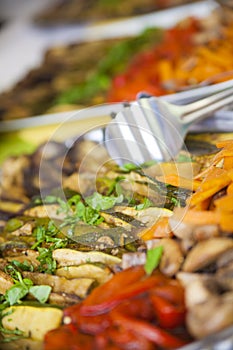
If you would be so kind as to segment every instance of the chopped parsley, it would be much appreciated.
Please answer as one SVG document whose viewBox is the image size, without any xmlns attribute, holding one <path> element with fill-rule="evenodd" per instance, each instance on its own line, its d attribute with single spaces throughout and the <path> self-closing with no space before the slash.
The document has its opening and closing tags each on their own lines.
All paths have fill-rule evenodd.
<svg viewBox="0 0 233 350">
<path fill-rule="evenodd" d="M 34 229 L 33 234 L 36 239 L 36 243 L 30 248 L 35 249 L 40 253 L 37 259 L 40 262 L 39 271 L 42 272 L 53 274 L 56 269 L 56 261 L 52 255 L 53 250 L 60 248 L 64 248 L 67 246 L 68 240 L 67 238 L 61 238 L 56 235 L 61 231 L 55 226 L 54 221 L 50 220 L 47 227 L 43 226 L 38 226 Z"/>
</svg>

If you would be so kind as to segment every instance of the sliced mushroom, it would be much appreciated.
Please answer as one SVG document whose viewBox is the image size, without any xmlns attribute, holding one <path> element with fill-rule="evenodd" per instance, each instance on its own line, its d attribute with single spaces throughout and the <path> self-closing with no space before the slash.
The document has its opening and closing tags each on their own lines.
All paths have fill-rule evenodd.
<svg viewBox="0 0 233 350">
<path fill-rule="evenodd" d="M 222 238 L 213 238 L 209 240 L 205 240 L 198 243 L 193 247 L 186 257 L 183 265 L 182 270 L 188 272 L 192 272 L 200 270 L 214 262 L 223 254 L 229 250 L 233 248 L 233 240 L 229 238 Z"/>
<path fill-rule="evenodd" d="M 154 240 L 154 245 L 152 239 L 152 247 L 161 246 L 163 247 L 163 252 L 161 260 L 159 266 L 159 270 L 160 268 L 161 272 L 168 276 L 174 276 L 179 270 L 183 262 L 184 258 L 179 244 L 176 240 L 169 238 L 163 238 L 159 240 Z"/>
<path fill-rule="evenodd" d="M 146 253 L 144 252 L 137 252 L 133 253 L 127 253 L 123 254 L 122 259 L 122 263 L 121 265 L 123 269 L 126 269 L 132 266 L 140 265 L 144 265 L 146 261 Z"/>
<path fill-rule="evenodd" d="M 199 225 L 193 228 L 193 237 L 198 241 L 208 239 L 215 237 L 218 237 L 220 234 L 220 230 L 218 225 Z"/>
<path fill-rule="evenodd" d="M 222 268 L 227 266 L 232 263 L 233 263 L 233 249 L 229 249 L 227 252 L 219 257 L 216 263 L 218 268 Z"/>
<path fill-rule="evenodd" d="M 195 276 L 193 280 L 186 284 L 185 291 L 186 305 L 188 310 L 186 319 L 189 332 L 196 338 L 202 338 L 211 334 L 213 334 L 233 324 L 233 290 L 228 288 L 225 283 L 220 283 L 219 280 L 214 277 L 205 277 L 198 275 L 200 276 Z M 191 275 L 197 275 L 196 273 Z"/>
<path fill-rule="evenodd" d="M 233 262 L 232 262 L 227 265 L 218 269 L 216 273 L 217 276 L 220 277 L 227 279 L 232 279 L 232 285 L 233 283 Z"/>
<path fill-rule="evenodd" d="M 31 235 L 33 230 L 35 226 L 35 224 L 31 222 L 26 222 L 23 226 L 12 232 L 10 233 L 14 236 L 26 236 Z"/>
<path fill-rule="evenodd" d="M 155 207 L 151 207 L 144 209 L 140 210 L 130 207 L 116 206 L 115 209 L 116 212 L 119 212 L 124 214 L 130 216 L 139 221 L 143 224 L 148 226 L 152 226 L 160 217 L 169 217 L 172 215 L 172 211 L 169 210 L 164 208 Z"/>
<path fill-rule="evenodd" d="M 0 270 L 0 294 L 3 294 L 4 295 L 9 288 L 13 286 L 14 283 L 12 278 L 7 274 L 4 272 Z"/>
<path fill-rule="evenodd" d="M 222 296 L 223 297 L 218 297 L 212 296 L 204 303 L 197 304 L 193 308 L 188 310 L 187 317 L 187 326 L 190 333 L 196 338 L 202 338 L 211 334 L 214 334 L 228 327 L 233 324 L 233 292 L 229 293 Z"/>
<path fill-rule="evenodd" d="M 88 173 L 81 173 L 75 172 L 68 177 L 64 179 L 63 180 L 63 186 L 64 188 L 68 188 L 72 190 L 86 195 L 91 192 L 95 192 L 95 184 L 96 174 Z"/>
<path fill-rule="evenodd" d="M 63 307 L 61 308 L 67 307 L 71 305 L 79 303 L 81 300 L 81 298 L 74 294 L 70 294 L 64 293 L 65 292 L 59 293 L 51 292 L 48 300 L 50 305 L 57 305 Z"/>
<path fill-rule="evenodd" d="M 175 209 L 172 216 L 169 219 L 169 224 L 171 228 L 171 229 L 175 236 L 183 240 L 184 239 L 190 241 L 194 241 L 193 232 L 193 225 L 188 224 L 183 221 L 186 209 L 182 208 L 175 208 Z"/>
<path fill-rule="evenodd" d="M 36 251 L 29 249 L 25 250 L 24 250 L 17 255 L 17 254 L 9 256 L 6 256 L 5 259 L 8 262 L 13 261 L 17 261 L 21 263 L 23 263 L 26 261 L 35 268 L 37 268 L 40 264 L 40 263 L 37 259 L 37 258 L 39 255 L 40 254 Z"/>
<path fill-rule="evenodd" d="M 109 280 L 112 276 L 112 274 L 109 268 L 108 267 L 104 267 L 92 264 L 88 263 L 90 264 L 84 264 L 77 266 L 73 266 L 63 267 L 56 270 L 56 275 L 59 276 L 66 277 L 67 279 L 80 278 L 90 278 L 94 279 L 100 284 L 102 284 Z"/>
<path fill-rule="evenodd" d="M 48 285 L 52 287 L 52 291 L 57 293 L 61 293 L 63 292 L 65 293 L 77 295 L 78 297 L 82 298 L 86 297 L 90 290 L 94 287 L 95 283 L 95 280 L 91 278 L 77 278 L 69 280 L 64 277 L 61 277 L 44 273 L 24 272 L 23 271 L 23 276 L 32 280 L 32 282 L 36 285 Z"/>
<path fill-rule="evenodd" d="M 121 264 L 121 259 L 115 256 L 101 252 L 95 251 L 85 252 L 77 251 L 72 249 L 68 249 L 64 248 L 65 249 L 57 249 L 53 251 L 53 257 L 58 263 L 60 267 L 65 266 L 79 265 L 88 262 L 94 263 L 96 262 L 100 262 L 109 265 Z"/>
<path fill-rule="evenodd" d="M 49 205 L 40 205 L 27 209 L 24 211 L 24 215 L 28 216 L 41 218 L 48 217 L 55 219 L 61 220 L 64 219 L 65 215 L 64 213 L 60 213 L 59 211 L 60 207 L 58 204 L 51 204 Z"/>
<path fill-rule="evenodd" d="M 203 276 L 199 276 L 201 275 L 197 273 L 192 273 L 180 271 L 176 274 L 176 277 L 181 283 L 184 287 L 185 289 L 187 285 L 192 282 L 202 277 Z"/>
<path fill-rule="evenodd" d="M 107 223 L 118 227 L 124 227 L 126 229 L 130 230 L 132 227 L 132 225 L 116 216 L 113 215 L 105 212 L 102 212 L 101 215 Z"/>
</svg>

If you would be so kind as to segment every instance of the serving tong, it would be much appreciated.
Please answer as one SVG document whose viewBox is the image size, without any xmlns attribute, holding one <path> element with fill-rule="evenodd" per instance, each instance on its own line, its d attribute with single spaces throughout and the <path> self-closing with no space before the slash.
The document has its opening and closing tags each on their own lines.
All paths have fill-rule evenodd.
<svg viewBox="0 0 233 350">
<path fill-rule="evenodd" d="M 216 84 L 213 86 L 205 87 L 205 97 L 201 98 L 194 102 L 182 105 L 175 104 L 158 97 L 139 94 L 137 102 L 126 105 L 122 111 L 118 112 L 111 122 L 107 125 L 105 133 L 105 145 L 111 157 L 119 164 L 129 163 L 141 164 L 152 160 L 161 161 L 168 161 L 175 158 L 181 149 L 185 147 L 184 142 L 185 137 L 192 124 L 211 116 L 216 111 L 233 103 L 233 79 L 226 82 Z"/>
</svg>

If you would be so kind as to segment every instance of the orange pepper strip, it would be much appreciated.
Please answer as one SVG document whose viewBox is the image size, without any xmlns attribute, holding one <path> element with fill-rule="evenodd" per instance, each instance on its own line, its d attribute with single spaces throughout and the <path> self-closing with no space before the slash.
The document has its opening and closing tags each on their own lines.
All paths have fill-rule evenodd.
<svg viewBox="0 0 233 350">
<path fill-rule="evenodd" d="M 225 157 L 224 160 L 224 164 L 223 166 L 225 170 L 229 170 L 233 169 L 233 156 L 228 156 L 230 157 Z"/>
<path fill-rule="evenodd" d="M 182 221 L 185 223 L 187 223 L 195 225 L 202 225 L 215 224 L 219 224 L 220 220 L 220 213 L 212 211 L 204 210 L 199 210 L 191 209 L 187 211 L 187 210 L 180 208 L 176 208 L 176 212 L 178 212 L 181 210 L 183 210 L 183 214 Z"/>
<path fill-rule="evenodd" d="M 214 166 L 214 167 L 207 169 L 207 173 L 205 177 L 204 178 L 203 182 L 209 180 L 218 178 L 222 176 L 223 175 L 229 174 L 228 173 L 228 172 L 221 168 L 217 167 Z"/>
<path fill-rule="evenodd" d="M 228 186 L 227 190 L 227 194 L 233 194 L 233 182 Z"/>
<path fill-rule="evenodd" d="M 226 157 L 232 157 L 233 155 L 233 150 L 231 149 L 230 149 L 225 148 L 223 149 L 215 155 L 214 159 L 213 160 L 214 163 L 216 164 L 222 159 Z"/>
<path fill-rule="evenodd" d="M 200 188 L 201 188 L 204 190 L 208 190 L 214 187 L 218 188 L 218 190 L 220 190 L 230 184 L 231 180 L 231 179 L 228 175 L 227 171 L 223 170 L 223 172 L 221 175 L 214 177 L 209 177 L 205 180 L 203 182 Z"/>
<path fill-rule="evenodd" d="M 194 209 L 197 210 L 208 210 L 210 203 L 212 198 L 210 197 L 206 199 L 195 205 Z"/>
<path fill-rule="evenodd" d="M 232 234 L 233 230 L 233 213 L 225 212 L 220 212 L 220 226 L 223 231 L 231 232 Z"/>
<path fill-rule="evenodd" d="M 233 150 L 233 141 L 231 140 L 224 140 L 222 141 L 217 141 L 216 143 L 216 147 L 219 148 L 228 148 Z"/>
<path fill-rule="evenodd" d="M 227 170 L 227 174 L 231 179 L 233 182 L 233 166 L 231 169 Z"/>
<path fill-rule="evenodd" d="M 214 201 L 214 203 L 217 209 L 220 211 L 232 212 L 233 214 L 233 194 L 228 194 Z"/>
<path fill-rule="evenodd" d="M 162 217 L 154 223 L 152 226 L 145 229 L 139 232 L 138 235 L 141 239 L 146 240 L 144 241 L 149 240 L 155 238 L 172 237 L 173 235 L 169 225 L 168 217 Z"/>
<path fill-rule="evenodd" d="M 192 206 L 196 206 L 201 204 L 201 203 L 205 201 L 211 197 L 221 189 L 221 186 L 220 188 L 216 186 L 212 188 L 211 188 L 208 190 L 202 191 L 198 191 L 191 196 L 187 201 L 188 204 Z M 225 186 L 222 187 L 223 189 Z"/>
<path fill-rule="evenodd" d="M 191 190 L 197 190 L 201 183 L 201 181 L 197 180 L 192 180 L 179 176 L 176 174 L 170 174 L 172 175 L 158 176 L 156 178 L 157 180 L 177 187 L 180 187 Z"/>
<path fill-rule="evenodd" d="M 193 206 L 194 206 L 207 199 L 211 197 L 216 193 L 222 189 L 228 186 L 231 182 L 231 178 L 226 174 L 223 174 L 218 177 L 209 179 L 203 182 L 197 192 L 193 194 L 189 200 L 189 204 Z"/>
</svg>

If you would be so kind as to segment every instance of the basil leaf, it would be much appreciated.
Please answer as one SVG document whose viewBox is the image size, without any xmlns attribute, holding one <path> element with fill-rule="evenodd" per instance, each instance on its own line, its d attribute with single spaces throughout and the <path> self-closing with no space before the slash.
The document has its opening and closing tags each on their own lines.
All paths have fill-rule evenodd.
<svg viewBox="0 0 233 350">
<path fill-rule="evenodd" d="M 150 275 L 157 266 L 158 266 L 162 256 L 163 250 L 163 246 L 160 246 L 156 247 L 147 251 L 147 255 L 146 262 L 144 266 L 144 268 L 147 274 Z"/>
<path fill-rule="evenodd" d="M 5 295 L 6 301 L 8 301 L 9 302 L 11 306 L 15 304 L 21 299 L 28 294 L 28 290 L 27 286 L 19 282 L 19 283 L 14 284 L 10 289 L 8 289 Z"/>
<path fill-rule="evenodd" d="M 117 196 L 119 197 L 109 196 L 104 196 L 97 192 L 96 192 L 91 196 L 86 198 L 86 203 L 91 207 L 96 210 L 106 210 L 112 208 L 115 204 L 120 203 L 123 201 L 123 195 Z"/>
<path fill-rule="evenodd" d="M 42 285 L 38 286 L 33 286 L 29 288 L 29 293 L 33 295 L 40 303 L 45 303 L 47 301 L 50 294 L 52 288 L 49 286 L 45 285 Z"/>
</svg>

